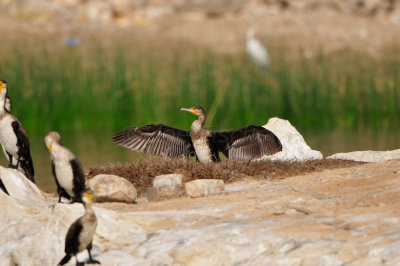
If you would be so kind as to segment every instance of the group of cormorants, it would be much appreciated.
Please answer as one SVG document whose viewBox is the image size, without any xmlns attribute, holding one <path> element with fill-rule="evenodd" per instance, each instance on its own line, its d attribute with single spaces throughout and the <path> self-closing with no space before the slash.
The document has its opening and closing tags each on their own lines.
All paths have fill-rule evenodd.
<svg viewBox="0 0 400 266">
<path fill-rule="evenodd" d="M 193 122 L 190 131 L 178 129 L 160 124 L 154 124 L 128 129 L 114 135 L 112 139 L 115 144 L 140 152 L 171 157 L 183 156 L 188 157 L 195 156 L 198 162 L 205 163 L 220 162 L 219 152 L 223 154 L 229 159 L 236 160 L 249 160 L 276 153 L 282 150 L 281 142 L 272 132 L 260 126 L 252 125 L 235 130 L 215 132 L 202 128 L 206 118 L 205 110 L 201 107 L 191 107 L 180 109 L 197 115 L 198 119 Z M 65 256 L 58 264 L 63 265 L 80 252 L 87 249 L 89 254 L 89 263 L 100 263 L 91 257 L 92 241 L 98 221 L 91 206 L 93 196 L 90 191 L 85 188 L 85 179 L 83 170 L 80 163 L 72 152 L 61 144 L 59 133 L 52 131 L 45 136 L 44 143 L 51 156 L 52 173 L 55 179 L 60 204 L 62 198 L 66 198 L 70 203 L 77 202 L 83 203 L 85 210 L 85 214 L 74 222 L 67 232 L 65 244 Z M 9 162 L 9 168 L 17 169 L 24 173 L 27 178 L 34 183 L 34 170 L 27 133 L 16 117 L 11 114 L 11 99 L 7 96 L 8 89 L 5 80 L 0 80 L 0 143 Z M 0 186 L 6 194 L 6 188 L 0 178 Z M 77 265 L 81 264 L 76 257 Z"/>
<path fill-rule="evenodd" d="M 86 248 L 89 254 L 89 259 L 88 263 L 95 263 L 99 264 L 100 262 L 93 259 L 91 255 L 92 241 L 97 225 L 97 219 L 91 206 L 93 196 L 90 191 L 85 189 L 85 179 L 83 170 L 81 165 L 74 154 L 68 149 L 62 146 L 60 140 L 60 135 L 53 131 L 48 134 L 44 139 L 45 145 L 50 153 L 51 157 L 52 172 L 56 183 L 60 203 L 63 196 L 71 202 L 81 202 L 84 206 L 85 210 L 85 214 L 74 222 L 70 227 L 67 233 L 65 241 L 65 256 L 59 263 L 59 265 L 65 265 L 73 255 L 75 256 Z M 8 89 L 6 81 L 0 79 L 0 141 L 5 155 L 9 162 L 8 167 L 20 170 L 31 182 L 35 183 L 33 162 L 30 152 L 30 145 L 28 135 L 19 120 L 11 114 L 12 105 L 11 100 L 7 95 Z M 0 187 L 7 195 L 8 192 L 0 177 Z M 77 265 L 84 265 L 79 262 L 76 257 Z"/>
</svg>

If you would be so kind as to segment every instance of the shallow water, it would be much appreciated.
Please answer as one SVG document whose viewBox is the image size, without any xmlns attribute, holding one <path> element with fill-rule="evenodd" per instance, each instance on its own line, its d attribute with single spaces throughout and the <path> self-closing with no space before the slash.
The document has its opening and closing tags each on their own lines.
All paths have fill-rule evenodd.
<svg viewBox="0 0 400 266">
<path fill-rule="evenodd" d="M 310 147 L 323 153 L 324 157 L 340 152 L 348 152 L 358 150 L 392 150 L 400 148 L 400 139 L 397 133 L 392 132 L 388 133 L 376 133 L 370 132 L 352 133 L 335 132 L 331 133 L 305 133 L 304 138 Z M 100 166 L 109 163 L 122 163 L 142 160 L 148 158 L 148 156 L 120 147 L 114 145 L 111 140 L 112 134 L 102 134 L 95 135 L 91 134 L 71 135 L 62 136 L 62 143 L 75 153 L 86 171 L 91 167 Z M 40 188 L 47 192 L 56 192 L 56 186 L 51 172 L 50 157 L 43 143 L 43 136 L 30 136 L 32 158 L 34 162 L 36 182 Z M 8 163 L 3 154 L 0 157 L 0 165 L 7 166 Z"/>
</svg>

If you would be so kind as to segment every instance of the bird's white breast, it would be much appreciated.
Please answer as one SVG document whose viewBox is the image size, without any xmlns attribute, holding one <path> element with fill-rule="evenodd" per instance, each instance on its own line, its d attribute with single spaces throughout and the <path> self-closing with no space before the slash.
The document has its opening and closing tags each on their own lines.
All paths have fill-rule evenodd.
<svg viewBox="0 0 400 266">
<path fill-rule="evenodd" d="M 73 190 L 73 173 L 72 168 L 69 162 L 63 161 L 58 161 L 60 162 L 55 162 L 55 169 L 57 180 L 60 186 L 65 189 L 68 194 L 72 197 L 74 195 Z"/>
<path fill-rule="evenodd" d="M 209 146 L 208 145 L 206 138 L 198 138 L 200 139 L 193 140 L 193 144 L 197 157 L 200 162 L 205 163 L 212 162 L 211 155 L 211 151 Z"/>
<path fill-rule="evenodd" d="M 14 156 L 17 156 L 18 148 L 16 144 L 17 144 L 17 137 L 11 125 L 15 120 L 14 116 L 9 115 L 2 117 L 4 118 L 0 120 L 0 141 L 4 149 L 8 152 Z"/>
<path fill-rule="evenodd" d="M 57 180 L 61 187 L 63 187 L 66 191 L 71 197 L 74 195 L 73 190 L 73 172 L 72 167 L 70 163 L 70 160 L 74 158 L 74 157 L 71 152 L 63 147 L 58 145 L 54 145 L 53 148 L 52 152 L 53 162 L 54 160 L 55 169 Z"/>
</svg>

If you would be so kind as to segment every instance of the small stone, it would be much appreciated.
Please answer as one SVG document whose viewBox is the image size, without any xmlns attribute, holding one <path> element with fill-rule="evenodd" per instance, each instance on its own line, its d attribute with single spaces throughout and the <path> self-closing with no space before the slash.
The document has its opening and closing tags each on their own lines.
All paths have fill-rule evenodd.
<svg viewBox="0 0 400 266">
<path fill-rule="evenodd" d="M 179 197 L 185 195 L 185 190 L 183 185 L 182 184 L 178 184 L 178 185 L 165 186 L 153 187 L 147 188 L 147 199 L 150 201 L 157 201 L 174 198 Z"/>
<path fill-rule="evenodd" d="M 219 179 L 199 179 L 185 183 L 185 186 L 186 194 L 191 197 L 198 197 L 218 194 L 224 191 L 224 181 Z"/>
<path fill-rule="evenodd" d="M 181 185 L 182 183 L 183 175 L 179 174 L 169 174 L 165 175 L 160 175 L 155 177 L 153 182 L 153 186 L 155 187 L 172 186 L 177 185 Z"/>
<path fill-rule="evenodd" d="M 137 195 L 137 191 L 133 184 L 124 178 L 118 176 L 112 175 L 101 174 L 92 178 L 88 183 L 89 188 L 93 191 L 96 201 L 97 202 L 124 202 L 131 203 L 135 202 Z"/>
</svg>

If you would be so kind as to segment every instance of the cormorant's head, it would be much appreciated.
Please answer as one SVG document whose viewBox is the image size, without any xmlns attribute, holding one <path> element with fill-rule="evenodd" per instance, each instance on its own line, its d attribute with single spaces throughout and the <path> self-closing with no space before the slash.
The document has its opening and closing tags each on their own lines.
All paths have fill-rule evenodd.
<svg viewBox="0 0 400 266">
<path fill-rule="evenodd" d="M 204 116 L 205 118 L 205 112 L 203 108 L 199 106 L 195 106 L 197 107 L 185 108 L 181 108 L 180 110 L 189 112 L 196 115 L 200 117 L 200 116 Z"/>
<path fill-rule="evenodd" d="M 2 80 L 0 80 L 0 93 L 6 95 L 7 93 L 7 85 L 6 81 Z"/>
<path fill-rule="evenodd" d="M 83 193 L 82 191 L 81 197 L 84 204 L 86 204 L 90 203 L 94 200 L 94 196 L 91 190 L 90 189 L 86 189 Z"/>
<path fill-rule="evenodd" d="M 45 136 L 44 141 L 46 147 L 49 152 L 52 150 L 54 142 L 59 144 L 61 139 L 59 133 L 55 131 L 51 131 L 53 132 L 50 132 Z"/>
</svg>

